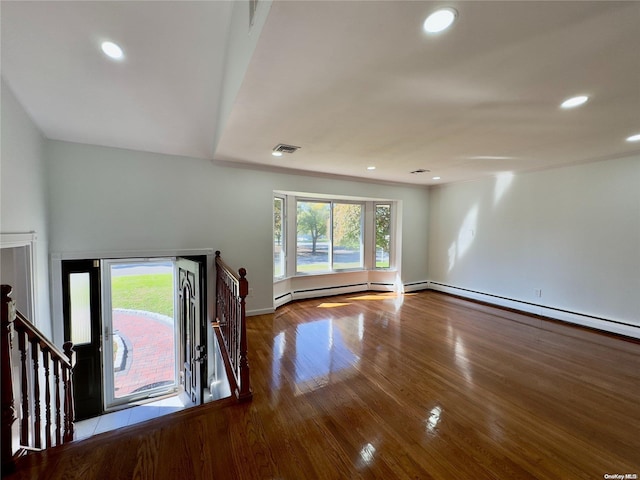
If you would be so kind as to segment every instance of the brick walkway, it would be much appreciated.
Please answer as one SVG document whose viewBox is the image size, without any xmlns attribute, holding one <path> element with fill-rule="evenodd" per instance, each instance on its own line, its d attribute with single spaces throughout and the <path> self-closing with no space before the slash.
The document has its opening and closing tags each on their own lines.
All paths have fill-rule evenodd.
<svg viewBox="0 0 640 480">
<path fill-rule="evenodd" d="M 127 352 L 123 370 L 115 373 L 115 397 L 119 398 L 138 390 L 144 390 L 165 382 L 174 382 L 175 362 L 174 328 L 166 322 L 141 313 L 113 311 L 113 323 L 114 333 L 118 333 L 123 339 Z"/>
</svg>

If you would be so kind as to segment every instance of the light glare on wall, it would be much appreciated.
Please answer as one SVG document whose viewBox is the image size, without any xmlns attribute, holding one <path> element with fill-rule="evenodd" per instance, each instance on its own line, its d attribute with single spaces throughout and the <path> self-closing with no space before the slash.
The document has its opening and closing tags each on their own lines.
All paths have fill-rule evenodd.
<svg viewBox="0 0 640 480">
<path fill-rule="evenodd" d="M 628 137 L 627 137 L 626 141 L 629 142 L 636 142 L 640 141 L 640 134 L 635 134 Z"/>
</svg>

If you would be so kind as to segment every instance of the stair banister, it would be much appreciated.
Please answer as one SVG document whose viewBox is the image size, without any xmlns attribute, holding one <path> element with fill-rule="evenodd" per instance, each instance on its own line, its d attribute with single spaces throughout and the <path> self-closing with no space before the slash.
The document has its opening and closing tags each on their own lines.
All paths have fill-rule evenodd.
<svg viewBox="0 0 640 480">
<path fill-rule="evenodd" d="M 73 353 L 73 344 L 69 342 L 65 343 L 63 352 L 54 344 L 15 308 L 15 303 L 10 296 L 13 288 L 1 285 L 2 318 L 2 414 L 1 437 L 2 470 L 3 474 L 13 471 L 16 458 L 32 450 L 41 450 L 73 440 L 74 432 L 74 410 L 72 385 Z M 20 433 L 14 437 L 13 433 L 16 427 Z"/>
</svg>

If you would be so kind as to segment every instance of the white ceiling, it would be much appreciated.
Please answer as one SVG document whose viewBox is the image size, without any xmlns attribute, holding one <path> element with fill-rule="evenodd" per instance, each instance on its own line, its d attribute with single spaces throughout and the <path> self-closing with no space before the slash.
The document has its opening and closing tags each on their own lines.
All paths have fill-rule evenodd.
<svg viewBox="0 0 640 480">
<path fill-rule="evenodd" d="M 625 138 L 640 131 L 640 2 L 600 1 L 425 2 L 419 1 L 274 1 L 227 121 L 219 119 L 232 12 L 232 2 L 2 2 L 2 75 L 41 130 L 49 138 L 252 164 L 261 168 L 285 168 L 404 183 L 433 184 L 611 158 L 640 152 L 640 144 L 625 142 Z M 445 4 L 458 9 L 458 20 L 450 30 L 435 36 L 424 35 L 420 27 L 428 13 Z M 100 55 L 97 47 L 102 38 L 112 39 L 123 46 L 127 60 L 117 64 Z M 589 94 L 590 102 L 572 111 L 558 108 L 563 99 L 579 94 Z M 269 154 L 278 142 L 302 146 L 298 152 L 277 159 Z M 416 175 L 408 172 L 427 168 L 431 173 Z"/>
<path fill-rule="evenodd" d="M 232 3 L 226 2 L 52 1 L 36 2 L 3 0 L 1 4 L 2 33 L 1 58 L 2 76 L 45 136 L 52 139 L 206 158 L 212 158 Z M 124 49 L 125 59 L 115 63 L 102 54 L 100 46 L 104 40 L 114 41 Z"/>
</svg>

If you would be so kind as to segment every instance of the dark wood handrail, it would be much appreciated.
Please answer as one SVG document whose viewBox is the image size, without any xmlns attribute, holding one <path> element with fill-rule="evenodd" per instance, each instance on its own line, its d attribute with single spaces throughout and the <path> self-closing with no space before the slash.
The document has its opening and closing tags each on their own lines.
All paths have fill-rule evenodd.
<svg viewBox="0 0 640 480">
<path fill-rule="evenodd" d="M 60 362 L 68 368 L 72 368 L 71 360 L 67 356 L 62 350 L 45 337 L 43 333 L 36 327 L 20 312 L 16 310 L 15 312 L 16 316 L 14 322 L 14 329 L 18 331 L 24 331 L 29 338 L 37 338 L 40 348 L 45 349 L 51 352 L 53 357 L 58 358 Z"/>
<path fill-rule="evenodd" d="M 9 285 L 1 285 L 2 300 L 2 422 L 1 426 L 2 454 L 2 475 L 13 470 L 16 458 L 29 450 L 39 450 L 71 441 L 74 435 L 74 410 L 72 386 L 73 354 L 73 343 L 65 342 L 63 352 L 23 315 L 15 310 L 15 303 L 10 297 L 12 289 Z M 19 439 L 17 444 L 12 435 L 15 421 L 18 421 Z"/>
<path fill-rule="evenodd" d="M 250 384 L 250 375 L 247 354 L 248 350 L 246 328 L 246 299 L 249 289 L 246 277 L 246 269 L 240 268 L 237 275 L 220 257 L 220 251 L 216 251 L 216 321 L 213 326 L 219 339 L 223 339 L 220 343 L 221 352 L 227 371 L 231 371 L 233 377 L 229 379 L 232 385 L 232 390 L 237 399 L 241 401 L 252 399 L 252 392 Z"/>
</svg>

